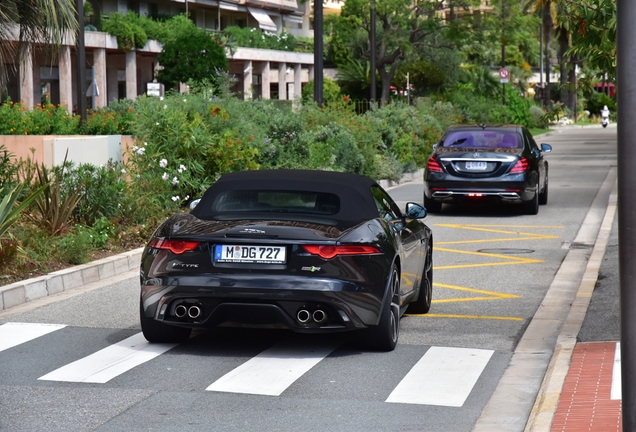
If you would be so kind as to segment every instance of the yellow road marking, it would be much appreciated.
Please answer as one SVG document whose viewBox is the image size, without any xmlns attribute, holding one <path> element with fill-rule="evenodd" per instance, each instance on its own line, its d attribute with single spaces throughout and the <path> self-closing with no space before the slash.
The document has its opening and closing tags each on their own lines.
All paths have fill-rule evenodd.
<svg viewBox="0 0 636 432">
<path fill-rule="evenodd" d="M 434 247 L 435 251 L 463 254 L 502 259 L 506 261 L 438 266 L 434 266 L 434 270 L 467 268 L 508 265 L 543 263 L 544 260 L 507 255 L 462 250 L 440 247 L 449 245 L 502 242 L 529 240 L 556 239 L 560 236 L 514 231 L 508 229 L 563 229 L 565 226 L 532 226 L 522 225 L 450 224 L 435 224 L 435 226 L 458 229 L 463 229 L 482 232 L 515 235 L 511 237 L 466 240 L 442 242 L 435 242 Z M 447 303 L 473 301 L 479 301 L 523 298 L 517 295 L 460 286 L 437 283 L 433 283 L 434 287 L 474 293 L 483 295 L 471 297 L 458 297 L 432 300 L 432 303 Z M 449 314 L 432 314 L 405 314 L 409 316 L 440 318 L 480 319 L 496 320 L 523 321 L 523 318 L 517 317 L 473 315 Z M 407 283 L 413 283 L 409 277 L 403 277 Z M 408 276 L 419 278 L 414 275 L 408 274 Z"/>
<path fill-rule="evenodd" d="M 523 318 L 517 317 L 493 316 L 468 315 L 446 314 L 432 314 L 428 313 L 426 314 L 405 314 L 404 316 L 440 318 L 449 318 L 472 319 L 479 319 L 500 320 L 523 321 Z"/>
</svg>

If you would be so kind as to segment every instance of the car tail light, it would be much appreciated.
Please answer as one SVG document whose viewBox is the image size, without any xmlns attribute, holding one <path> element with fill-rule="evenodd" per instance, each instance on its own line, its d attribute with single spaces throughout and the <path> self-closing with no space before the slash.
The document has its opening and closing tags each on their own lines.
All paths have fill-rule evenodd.
<svg viewBox="0 0 636 432">
<path fill-rule="evenodd" d="M 191 251 L 197 248 L 200 242 L 196 241 L 181 240 L 155 239 L 150 242 L 150 247 L 158 249 L 170 250 L 173 254 L 181 254 L 188 251 Z"/>
<path fill-rule="evenodd" d="M 436 160 L 432 158 L 431 157 L 428 161 L 427 166 L 428 171 L 433 172 L 443 172 L 443 170 L 442 168 Z"/>
<path fill-rule="evenodd" d="M 518 160 L 511 170 L 509 174 L 516 174 L 523 173 L 527 170 L 529 163 L 527 158 L 526 157 L 522 157 L 522 158 Z"/>
<path fill-rule="evenodd" d="M 381 253 L 379 249 L 373 246 L 365 245 L 303 245 L 303 248 L 309 253 L 313 255 L 317 255 L 324 259 L 330 259 L 340 255 L 368 255 L 379 254 Z"/>
</svg>

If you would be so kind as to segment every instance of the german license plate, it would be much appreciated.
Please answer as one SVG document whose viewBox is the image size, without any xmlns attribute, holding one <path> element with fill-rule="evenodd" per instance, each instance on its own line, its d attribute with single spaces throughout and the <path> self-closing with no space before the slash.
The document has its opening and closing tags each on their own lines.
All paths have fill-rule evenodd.
<svg viewBox="0 0 636 432">
<path fill-rule="evenodd" d="M 467 161 L 466 164 L 466 169 L 471 170 L 486 170 L 487 168 L 487 162 L 475 161 Z"/>
<path fill-rule="evenodd" d="M 266 264 L 284 264 L 286 261 L 286 248 L 283 246 L 265 246 L 243 245 L 216 245 L 214 253 L 214 261 L 221 263 L 243 263 Z"/>
</svg>

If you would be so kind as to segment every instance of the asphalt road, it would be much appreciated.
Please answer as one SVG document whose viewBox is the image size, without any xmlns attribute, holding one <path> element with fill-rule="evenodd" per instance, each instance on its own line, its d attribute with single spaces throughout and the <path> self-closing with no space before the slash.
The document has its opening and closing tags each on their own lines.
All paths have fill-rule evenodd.
<svg viewBox="0 0 636 432">
<path fill-rule="evenodd" d="M 221 328 L 196 334 L 189 342 L 175 346 L 153 347 L 150 354 L 146 345 L 138 341 L 138 278 L 131 272 L 105 283 L 40 300 L 0 314 L 0 375 L 0 431 L 152 431 L 156 430 L 265 431 L 472 431 L 493 420 L 492 411 L 506 412 L 500 401 L 508 399 L 517 418 L 507 430 L 522 430 L 541 382 L 541 376 L 525 377 L 523 400 L 514 405 L 515 390 L 502 389 L 502 377 L 520 373 L 511 362 L 527 342 L 547 330 L 541 354 L 533 359 L 535 370 L 545 370 L 551 353 L 544 347 L 558 329 L 541 330 L 534 319 L 546 298 L 563 299 L 554 282 L 568 269 L 572 285 L 577 285 L 596 238 L 601 214 L 615 178 L 616 154 L 616 129 L 595 128 L 562 129 L 538 141 L 554 145 L 550 154 L 549 201 L 536 216 L 523 215 L 513 206 L 445 206 L 442 213 L 425 218 L 434 233 L 434 299 L 430 314 L 403 317 L 399 347 L 392 353 L 363 352 L 355 346 L 355 333 L 332 336 L 299 336 L 287 331 Z M 422 184 L 418 181 L 388 190 L 400 205 L 422 201 Z M 600 320 L 611 305 L 604 305 L 604 294 L 598 290 L 590 308 Z M 595 322 L 586 322 L 581 333 L 604 338 L 614 325 L 604 317 L 608 327 L 601 335 Z M 613 268 L 603 266 L 601 284 L 612 277 Z M 606 257 L 610 260 L 617 243 L 611 241 Z M 11 338 L 20 342 L 8 346 Z"/>
</svg>

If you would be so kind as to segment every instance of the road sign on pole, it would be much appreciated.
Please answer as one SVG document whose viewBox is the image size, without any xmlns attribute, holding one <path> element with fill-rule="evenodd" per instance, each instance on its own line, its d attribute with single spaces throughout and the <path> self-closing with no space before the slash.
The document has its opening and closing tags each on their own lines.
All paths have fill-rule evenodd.
<svg viewBox="0 0 636 432">
<path fill-rule="evenodd" d="M 510 74 L 509 70 L 506 68 L 501 68 L 499 71 L 500 82 L 503 83 L 505 83 L 509 82 L 509 78 Z"/>
</svg>

